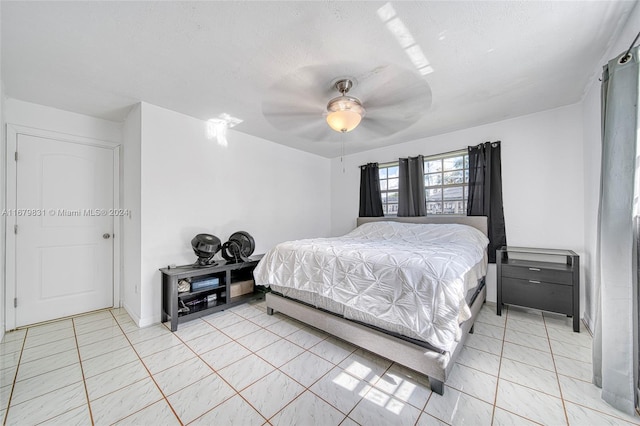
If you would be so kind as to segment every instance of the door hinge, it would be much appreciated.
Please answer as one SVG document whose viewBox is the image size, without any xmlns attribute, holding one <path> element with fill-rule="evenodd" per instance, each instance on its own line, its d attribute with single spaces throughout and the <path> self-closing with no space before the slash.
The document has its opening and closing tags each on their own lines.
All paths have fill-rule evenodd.
<svg viewBox="0 0 640 426">
<path fill-rule="evenodd" d="M 14 158 L 17 163 L 18 159 L 18 153 L 16 150 L 14 157 Z"/>
<path fill-rule="evenodd" d="M 14 308 L 17 308 L 17 298 L 14 298 Z"/>
<path fill-rule="evenodd" d="M 18 232 L 18 225 L 16 225 L 18 224 L 14 225 L 14 234 L 17 234 Z"/>
</svg>

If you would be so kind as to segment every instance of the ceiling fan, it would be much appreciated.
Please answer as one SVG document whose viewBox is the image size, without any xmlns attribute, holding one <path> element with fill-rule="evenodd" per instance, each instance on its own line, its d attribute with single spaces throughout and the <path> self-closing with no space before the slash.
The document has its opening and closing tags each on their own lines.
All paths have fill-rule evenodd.
<svg viewBox="0 0 640 426">
<path fill-rule="evenodd" d="M 356 64 L 303 67 L 279 80 L 267 90 L 262 106 L 262 111 L 266 120 L 278 130 L 291 133 L 312 141 L 326 141 L 331 139 L 334 132 L 349 133 L 349 139 L 368 140 L 381 138 L 404 130 L 426 115 L 432 103 L 431 90 L 425 78 L 417 72 L 409 70 L 390 64 L 370 68 Z"/>
<path fill-rule="evenodd" d="M 353 85 L 353 81 L 347 78 L 343 78 L 336 81 L 334 85 L 341 95 L 330 100 L 327 106 L 327 110 L 326 119 L 327 123 L 333 130 L 344 133 L 351 131 L 359 125 L 366 112 L 359 99 L 346 95 Z"/>
</svg>

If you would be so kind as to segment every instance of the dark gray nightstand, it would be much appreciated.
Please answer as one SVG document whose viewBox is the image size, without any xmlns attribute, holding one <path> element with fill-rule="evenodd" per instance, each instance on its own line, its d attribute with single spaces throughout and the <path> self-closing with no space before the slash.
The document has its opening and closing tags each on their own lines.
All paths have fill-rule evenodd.
<svg viewBox="0 0 640 426">
<path fill-rule="evenodd" d="M 573 330 L 578 333 L 580 329 L 579 318 L 579 292 L 580 288 L 579 273 L 579 256 L 571 250 L 547 249 L 504 246 L 497 250 L 496 262 L 497 268 L 497 315 L 501 315 L 502 304 L 511 304 L 565 314 L 573 317 Z"/>
</svg>

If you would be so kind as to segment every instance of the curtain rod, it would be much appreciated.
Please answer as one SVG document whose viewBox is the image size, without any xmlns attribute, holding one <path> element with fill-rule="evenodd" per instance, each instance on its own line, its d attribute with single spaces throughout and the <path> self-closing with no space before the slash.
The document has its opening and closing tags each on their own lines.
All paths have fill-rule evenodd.
<svg viewBox="0 0 640 426">
<path fill-rule="evenodd" d="M 625 63 L 630 59 L 629 54 L 631 50 L 640 36 L 640 31 L 636 36 L 623 57 L 620 59 L 620 63 L 624 64 Z"/>
<path fill-rule="evenodd" d="M 451 154 L 458 153 L 463 152 L 461 151 L 467 152 L 468 148 L 462 148 L 460 149 L 454 150 L 442 153 L 432 155 L 427 157 L 431 157 L 440 156 L 445 156 Z M 379 165 L 385 166 L 383 165 L 395 163 L 395 161 L 390 161 L 383 163 L 379 163 Z M 358 166 L 359 169 L 367 165 L 366 164 Z"/>
</svg>

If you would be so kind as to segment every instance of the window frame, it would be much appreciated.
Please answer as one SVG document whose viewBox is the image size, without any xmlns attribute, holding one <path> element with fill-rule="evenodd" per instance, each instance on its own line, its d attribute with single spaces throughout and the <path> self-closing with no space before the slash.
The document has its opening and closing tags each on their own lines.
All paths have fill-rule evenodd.
<svg viewBox="0 0 640 426">
<path fill-rule="evenodd" d="M 389 190 L 389 168 L 396 168 L 397 170 L 395 175 L 390 177 L 396 181 L 399 181 L 399 161 L 380 164 L 378 165 L 380 188 L 384 217 L 393 217 L 397 216 L 398 198 L 398 186 Z M 392 202 L 389 202 L 389 194 L 395 194 L 395 200 L 392 199 Z M 389 205 L 394 206 L 392 209 L 393 213 L 389 213 Z M 385 177 L 382 177 L 383 173 Z"/>
<path fill-rule="evenodd" d="M 469 166 L 468 151 L 465 149 L 458 150 L 424 157 L 425 205 L 428 215 L 466 215 L 466 207 L 468 199 L 469 177 Z M 399 173 L 399 162 L 395 161 L 382 164 L 379 164 L 379 177 L 384 217 L 396 217 L 398 202 L 397 197 L 390 202 L 389 194 L 397 194 L 398 190 L 397 186 L 389 190 L 389 179 L 397 179 L 399 174 L 389 177 L 389 169 L 393 168 L 397 168 Z M 445 200 L 445 189 L 454 189 L 462 187 L 462 198 L 456 198 Z M 462 168 L 449 168 L 445 169 L 445 160 L 454 158 L 462 156 Z M 462 182 L 457 182 L 446 184 L 445 173 L 454 173 L 462 171 Z M 428 170 L 427 163 L 441 160 L 441 167 L 439 171 L 432 171 Z M 440 183 L 436 185 L 428 185 L 429 177 L 440 174 Z M 440 199 L 437 201 L 431 201 L 434 195 L 429 195 L 430 190 L 440 190 Z M 442 207 L 441 211 L 437 211 L 429 210 L 430 203 L 440 203 Z M 455 209 L 453 204 L 462 202 L 462 209 Z M 447 209 L 445 203 L 450 203 Z M 389 206 L 393 206 L 390 213 Z"/>
<path fill-rule="evenodd" d="M 427 215 L 466 215 L 466 207 L 468 199 L 469 177 L 469 163 L 468 152 L 465 148 L 461 150 L 454 151 L 427 157 L 424 158 L 425 166 L 424 178 L 425 180 L 425 195 Z M 462 168 L 445 168 L 445 160 L 455 159 L 454 158 L 462 157 Z M 445 199 L 446 189 L 455 189 L 462 188 L 462 197 Z M 462 182 L 446 183 L 446 173 L 452 174 L 457 172 L 461 172 Z M 430 172 L 427 168 L 427 163 L 437 161 L 441 161 L 442 166 L 440 171 L 436 171 Z M 441 175 L 440 184 L 436 185 L 427 185 L 428 175 Z M 440 199 L 437 201 L 430 201 L 429 190 L 436 190 L 440 188 Z M 430 203 L 441 203 L 442 210 L 438 212 L 430 211 L 429 206 Z M 455 209 L 454 204 L 462 202 L 462 209 Z M 449 207 L 445 206 L 448 202 Z"/>
</svg>

